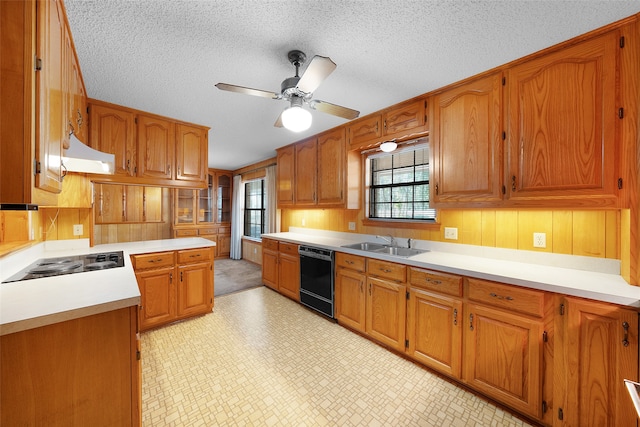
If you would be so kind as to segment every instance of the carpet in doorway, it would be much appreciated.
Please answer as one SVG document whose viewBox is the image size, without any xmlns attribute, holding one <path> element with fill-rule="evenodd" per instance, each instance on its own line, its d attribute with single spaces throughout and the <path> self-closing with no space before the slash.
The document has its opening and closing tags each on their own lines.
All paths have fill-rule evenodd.
<svg viewBox="0 0 640 427">
<path fill-rule="evenodd" d="M 220 296 L 260 286 L 262 287 L 261 266 L 245 260 L 221 259 L 217 259 L 214 263 L 214 296 Z"/>
</svg>

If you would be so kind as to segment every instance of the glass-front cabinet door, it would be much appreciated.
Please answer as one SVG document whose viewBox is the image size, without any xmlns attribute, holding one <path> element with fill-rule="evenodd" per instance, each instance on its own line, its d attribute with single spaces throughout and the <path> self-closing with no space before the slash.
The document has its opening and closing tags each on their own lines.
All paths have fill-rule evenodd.
<svg viewBox="0 0 640 427">
<path fill-rule="evenodd" d="M 175 224 L 180 225 L 195 224 L 195 218 L 194 214 L 195 204 L 195 197 L 196 191 L 189 189 L 176 189 L 176 207 Z"/>
<path fill-rule="evenodd" d="M 231 175 L 217 174 L 217 181 L 218 186 L 217 191 L 217 223 L 227 223 L 231 221 Z"/>
<path fill-rule="evenodd" d="M 197 222 L 201 224 L 204 223 L 213 223 L 215 218 L 214 217 L 214 194 L 213 177 L 210 173 L 207 176 L 207 188 L 196 190 L 198 193 L 198 217 Z"/>
</svg>

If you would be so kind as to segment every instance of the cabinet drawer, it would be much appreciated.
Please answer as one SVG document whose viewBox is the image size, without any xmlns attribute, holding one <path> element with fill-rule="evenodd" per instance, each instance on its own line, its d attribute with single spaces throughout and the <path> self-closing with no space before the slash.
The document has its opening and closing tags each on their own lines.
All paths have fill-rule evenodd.
<svg viewBox="0 0 640 427">
<path fill-rule="evenodd" d="M 278 241 L 271 239 L 263 239 L 262 241 L 262 245 L 263 249 L 267 249 L 277 251 L 278 249 Z"/>
<path fill-rule="evenodd" d="M 138 255 L 132 255 L 132 262 L 133 266 L 136 271 L 147 269 L 151 269 L 163 267 L 172 266 L 175 264 L 175 259 L 173 251 L 169 252 L 163 252 L 146 254 Z"/>
<path fill-rule="evenodd" d="M 537 317 L 543 317 L 544 309 L 544 292 L 525 288 L 469 278 L 467 280 L 468 286 L 468 290 L 467 294 L 469 299 L 489 305 Z"/>
<path fill-rule="evenodd" d="M 198 230 L 198 235 L 202 236 L 205 235 L 212 235 L 217 234 L 217 229 L 215 228 L 204 228 Z"/>
<path fill-rule="evenodd" d="M 298 256 L 298 245 L 290 243 L 283 242 L 279 242 L 279 252 L 284 253 L 289 255 Z"/>
<path fill-rule="evenodd" d="M 197 236 L 198 232 L 198 230 L 194 229 L 188 229 L 180 230 L 176 229 L 175 232 L 175 237 L 192 237 Z"/>
<path fill-rule="evenodd" d="M 231 233 L 230 227 L 219 227 L 217 233 L 220 234 L 225 234 L 230 235 Z"/>
<path fill-rule="evenodd" d="M 335 262 L 336 266 L 342 267 L 362 272 L 366 271 L 365 270 L 365 258 L 360 256 L 354 255 L 338 252 L 336 252 Z"/>
<path fill-rule="evenodd" d="M 211 260 L 211 248 L 201 248 L 197 249 L 184 250 L 178 251 L 178 264 L 182 264 L 207 261 Z"/>
<path fill-rule="evenodd" d="M 367 259 L 367 272 L 368 274 L 392 280 L 399 282 L 406 282 L 406 266 L 389 262 L 372 259 Z"/>
<path fill-rule="evenodd" d="M 432 290 L 437 292 L 454 296 L 462 296 L 462 285 L 463 281 L 461 276 L 452 275 L 444 273 L 428 270 L 416 268 L 410 268 L 410 282 L 411 286 L 417 287 L 428 290 Z"/>
</svg>

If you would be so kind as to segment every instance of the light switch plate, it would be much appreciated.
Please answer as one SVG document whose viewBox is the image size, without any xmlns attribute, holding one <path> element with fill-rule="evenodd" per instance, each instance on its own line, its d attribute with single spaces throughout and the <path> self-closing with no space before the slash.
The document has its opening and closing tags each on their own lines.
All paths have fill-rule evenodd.
<svg viewBox="0 0 640 427">
<path fill-rule="evenodd" d="M 356 226 L 355 222 L 349 222 L 348 225 L 348 229 L 351 231 L 355 231 L 356 227 Z"/>
</svg>

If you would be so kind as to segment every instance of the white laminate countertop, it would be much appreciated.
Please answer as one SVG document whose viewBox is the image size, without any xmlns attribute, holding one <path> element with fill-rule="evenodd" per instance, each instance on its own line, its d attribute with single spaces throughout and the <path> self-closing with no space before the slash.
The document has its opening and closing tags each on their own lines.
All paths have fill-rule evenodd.
<svg viewBox="0 0 640 427">
<path fill-rule="evenodd" d="M 620 264 L 619 260 L 495 248 L 419 240 L 413 242 L 413 247 L 430 251 L 407 258 L 403 258 L 341 247 L 356 242 L 372 242 L 387 243 L 375 236 L 291 227 L 289 232 L 266 234 L 262 236 L 299 244 L 307 245 L 404 264 L 411 266 L 436 270 L 444 272 L 531 288 L 633 307 L 640 308 L 640 287 L 628 284 L 620 274 Z M 399 246 L 407 246 L 407 239 L 398 239 Z"/>
<path fill-rule="evenodd" d="M 60 257 L 123 250 L 125 263 L 124 267 L 6 283 L 0 283 L 0 335 L 12 333 L 139 304 L 140 294 L 129 255 L 215 246 L 214 242 L 201 238 L 181 238 L 171 239 L 99 245 L 89 248 L 89 239 L 44 242 L 0 258 L 0 282 L 11 276 L 39 259 Z"/>
</svg>

